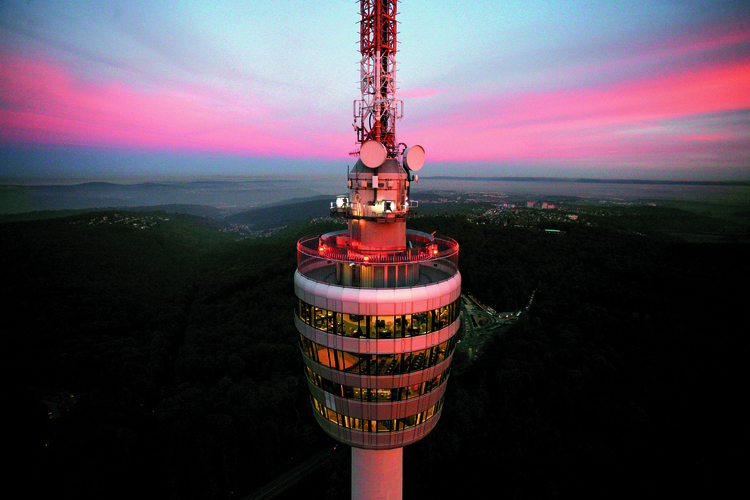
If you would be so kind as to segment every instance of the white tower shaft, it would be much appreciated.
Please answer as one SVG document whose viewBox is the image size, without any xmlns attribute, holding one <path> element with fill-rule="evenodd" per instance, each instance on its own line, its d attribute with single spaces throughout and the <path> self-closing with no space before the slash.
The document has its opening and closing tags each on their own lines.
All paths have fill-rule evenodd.
<svg viewBox="0 0 750 500">
<path fill-rule="evenodd" d="M 403 448 L 397 448 L 390 450 L 368 450 L 356 448 L 352 448 L 352 500 L 402 500 L 402 485 L 403 477 L 402 462 Z"/>
</svg>

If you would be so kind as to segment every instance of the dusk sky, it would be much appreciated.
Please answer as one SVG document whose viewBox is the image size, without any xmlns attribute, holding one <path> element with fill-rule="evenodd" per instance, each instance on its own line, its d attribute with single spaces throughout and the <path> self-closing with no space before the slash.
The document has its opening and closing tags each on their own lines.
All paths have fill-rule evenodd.
<svg viewBox="0 0 750 500">
<path fill-rule="evenodd" d="M 0 182 L 21 178 L 56 178 L 81 179 L 172 175 L 337 174 L 353 162 L 352 101 L 359 99 L 358 4 L 352 0 L 198 1 L 3 1 L 0 11 Z M 602 178 L 750 180 L 750 1 L 622 1 L 530 0 L 512 1 L 404 0 L 399 4 L 398 98 L 404 101 L 404 119 L 397 123 L 397 141 L 424 146 L 427 159 L 421 175 L 598 177 Z"/>
</svg>

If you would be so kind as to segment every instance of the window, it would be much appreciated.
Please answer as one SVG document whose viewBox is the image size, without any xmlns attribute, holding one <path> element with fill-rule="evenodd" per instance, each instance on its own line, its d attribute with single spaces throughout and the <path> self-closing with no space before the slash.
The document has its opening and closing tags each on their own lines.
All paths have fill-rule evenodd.
<svg viewBox="0 0 750 500">
<path fill-rule="evenodd" d="M 311 341 L 302 335 L 300 335 L 301 350 L 312 360 L 336 370 L 365 375 L 382 376 L 400 375 L 425 369 L 440 363 L 448 357 L 455 347 L 455 337 L 434 347 L 411 352 L 379 355 L 354 353 L 328 348 Z"/>
<path fill-rule="evenodd" d="M 449 369 L 434 378 L 419 384 L 406 387 L 383 389 L 367 389 L 351 386 L 342 385 L 322 377 L 306 366 L 305 372 L 308 379 L 315 385 L 329 393 L 346 399 L 350 399 L 362 402 L 390 402 L 403 401 L 430 393 L 441 385 L 447 380 L 449 373 Z"/>
<path fill-rule="evenodd" d="M 400 431 L 424 423 L 435 415 L 439 410 L 443 403 L 442 399 L 426 410 L 417 414 L 400 419 L 388 420 L 362 420 L 346 416 L 338 413 L 324 406 L 314 398 L 311 398 L 313 406 L 323 417 L 340 426 L 366 432 L 376 433 Z"/>
<path fill-rule="evenodd" d="M 304 323 L 314 328 L 328 333 L 358 338 L 378 339 L 403 338 L 430 333 L 446 327 L 451 324 L 459 318 L 460 309 L 458 301 L 443 307 L 434 310 L 411 314 L 392 316 L 368 316 L 341 313 L 312 306 L 298 299 L 296 311 L 298 318 Z"/>
</svg>

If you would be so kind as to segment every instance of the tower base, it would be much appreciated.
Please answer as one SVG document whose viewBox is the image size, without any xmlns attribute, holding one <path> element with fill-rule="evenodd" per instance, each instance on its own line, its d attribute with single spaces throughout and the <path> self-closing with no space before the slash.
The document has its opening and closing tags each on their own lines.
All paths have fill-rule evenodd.
<svg viewBox="0 0 750 500">
<path fill-rule="evenodd" d="M 352 447 L 352 500 L 401 500 L 403 487 L 403 447 L 389 450 L 367 450 Z"/>
</svg>

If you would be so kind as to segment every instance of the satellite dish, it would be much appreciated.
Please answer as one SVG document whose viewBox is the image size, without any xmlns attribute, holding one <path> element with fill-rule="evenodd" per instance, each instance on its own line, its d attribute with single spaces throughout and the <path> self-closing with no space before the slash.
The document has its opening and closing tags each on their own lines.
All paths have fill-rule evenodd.
<svg viewBox="0 0 750 500">
<path fill-rule="evenodd" d="M 412 171 L 417 171 L 421 169 L 424 164 L 425 158 L 425 153 L 423 148 L 417 144 L 406 149 L 403 156 L 403 162 L 405 167 Z"/>
<path fill-rule="evenodd" d="M 380 166 L 385 160 L 387 156 L 387 150 L 379 141 L 370 140 L 362 144 L 360 151 L 360 158 L 366 167 L 374 169 Z"/>
</svg>

